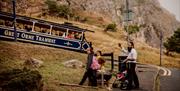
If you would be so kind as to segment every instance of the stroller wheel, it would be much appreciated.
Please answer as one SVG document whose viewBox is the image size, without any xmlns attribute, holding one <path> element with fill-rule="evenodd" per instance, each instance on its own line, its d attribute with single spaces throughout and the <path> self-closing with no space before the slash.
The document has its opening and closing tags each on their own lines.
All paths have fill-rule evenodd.
<svg viewBox="0 0 180 91">
<path fill-rule="evenodd" d="M 126 90 L 127 89 L 127 85 L 125 84 L 121 84 L 120 89 L 122 90 Z"/>
<path fill-rule="evenodd" d="M 121 86 L 120 89 L 123 90 L 127 90 L 127 87 Z"/>
<path fill-rule="evenodd" d="M 128 86 L 128 81 L 126 79 L 125 81 L 121 83 L 120 89 L 122 90 L 126 90 Z"/>
<path fill-rule="evenodd" d="M 120 81 L 116 80 L 112 85 L 113 88 L 118 88 L 120 84 Z"/>
<path fill-rule="evenodd" d="M 118 86 L 118 84 L 113 83 L 112 87 L 115 88 L 119 87 Z"/>
</svg>

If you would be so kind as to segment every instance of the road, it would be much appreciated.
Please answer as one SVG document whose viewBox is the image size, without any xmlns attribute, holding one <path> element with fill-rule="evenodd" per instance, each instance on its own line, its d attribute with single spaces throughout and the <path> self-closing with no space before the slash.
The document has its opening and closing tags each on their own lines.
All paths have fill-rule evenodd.
<svg viewBox="0 0 180 91">
<path fill-rule="evenodd" d="M 174 68 L 168 68 L 152 65 L 138 65 L 136 72 L 137 72 L 140 84 L 140 89 L 136 90 L 130 90 L 133 91 L 153 91 L 154 86 L 155 78 L 156 78 L 158 69 L 160 70 L 159 76 L 159 78 L 160 79 L 155 81 L 159 81 L 160 84 L 155 87 L 157 87 L 160 89 L 157 91 L 180 91 L 180 69 Z M 122 91 L 118 88 L 113 88 L 113 91 Z"/>
<path fill-rule="evenodd" d="M 171 68 L 170 71 L 171 71 L 171 75 L 169 76 L 160 76 L 160 91 L 180 91 L 180 69 Z"/>
<path fill-rule="evenodd" d="M 137 73 L 140 85 L 140 88 L 135 90 L 134 89 L 130 91 L 153 91 L 154 85 L 154 80 L 157 74 L 157 70 L 158 71 L 156 67 L 153 67 L 149 65 L 144 65 L 140 64 L 142 65 L 138 65 L 136 70 L 136 74 Z M 118 88 L 113 88 L 113 91 L 123 91 Z M 127 91 L 126 89 L 125 91 Z"/>
</svg>

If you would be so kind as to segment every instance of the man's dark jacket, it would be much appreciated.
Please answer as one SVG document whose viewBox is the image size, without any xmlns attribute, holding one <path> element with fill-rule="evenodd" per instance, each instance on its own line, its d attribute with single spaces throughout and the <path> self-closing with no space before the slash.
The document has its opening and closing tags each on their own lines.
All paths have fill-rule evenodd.
<svg viewBox="0 0 180 91">
<path fill-rule="evenodd" d="M 87 61 L 86 70 L 90 69 L 91 67 L 91 66 L 93 59 L 94 53 L 90 53 L 89 55 L 88 53 Z"/>
</svg>

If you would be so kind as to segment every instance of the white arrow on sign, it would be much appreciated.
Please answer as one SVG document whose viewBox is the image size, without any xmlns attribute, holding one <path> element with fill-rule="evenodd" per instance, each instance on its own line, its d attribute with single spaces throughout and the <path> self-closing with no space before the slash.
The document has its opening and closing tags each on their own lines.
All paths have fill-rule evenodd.
<svg viewBox="0 0 180 91">
<path fill-rule="evenodd" d="M 69 41 L 65 43 L 63 43 L 69 46 L 70 45 L 72 45 Z"/>
</svg>

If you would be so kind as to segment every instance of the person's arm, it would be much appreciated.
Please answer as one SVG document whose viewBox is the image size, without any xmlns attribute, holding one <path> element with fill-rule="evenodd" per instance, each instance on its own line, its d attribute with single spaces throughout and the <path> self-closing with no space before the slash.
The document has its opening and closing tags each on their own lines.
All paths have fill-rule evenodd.
<svg viewBox="0 0 180 91">
<path fill-rule="evenodd" d="M 130 52 L 127 57 L 123 62 L 124 63 L 128 61 L 129 60 L 131 60 L 131 57 L 132 53 Z"/>
<path fill-rule="evenodd" d="M 130 52 L 127 57 L 123 62 L 123 63 L 127 62 L 130 58 Z"/>
<path fill-rule="evenodd" d="M 122 47 L 122 49 L 121 49 L 123 53 L 128 53 L 128 51 Z"/>
<path fill-rule="evenodd" d="M 125 60 L 126 63 L 128 60 L 132 61 L 136 60 L 134 57 L 132 58 L 133 57 L 129 58 L 127 57 Z"/>
<path fill-rule="evenodd" d="M 135 61 L 137 59 L 137 55 L 136 50 L 131 50 L 131 51 L 128 55 L 128 57 L 122 62 L 127 62 L 129 59 L 131 61 Z"/>
<path fill-rule="evenodd" d="M 127 58 L 122 62 L 124 63 L 128 61 L 128 58 Z"/>
</svg>

